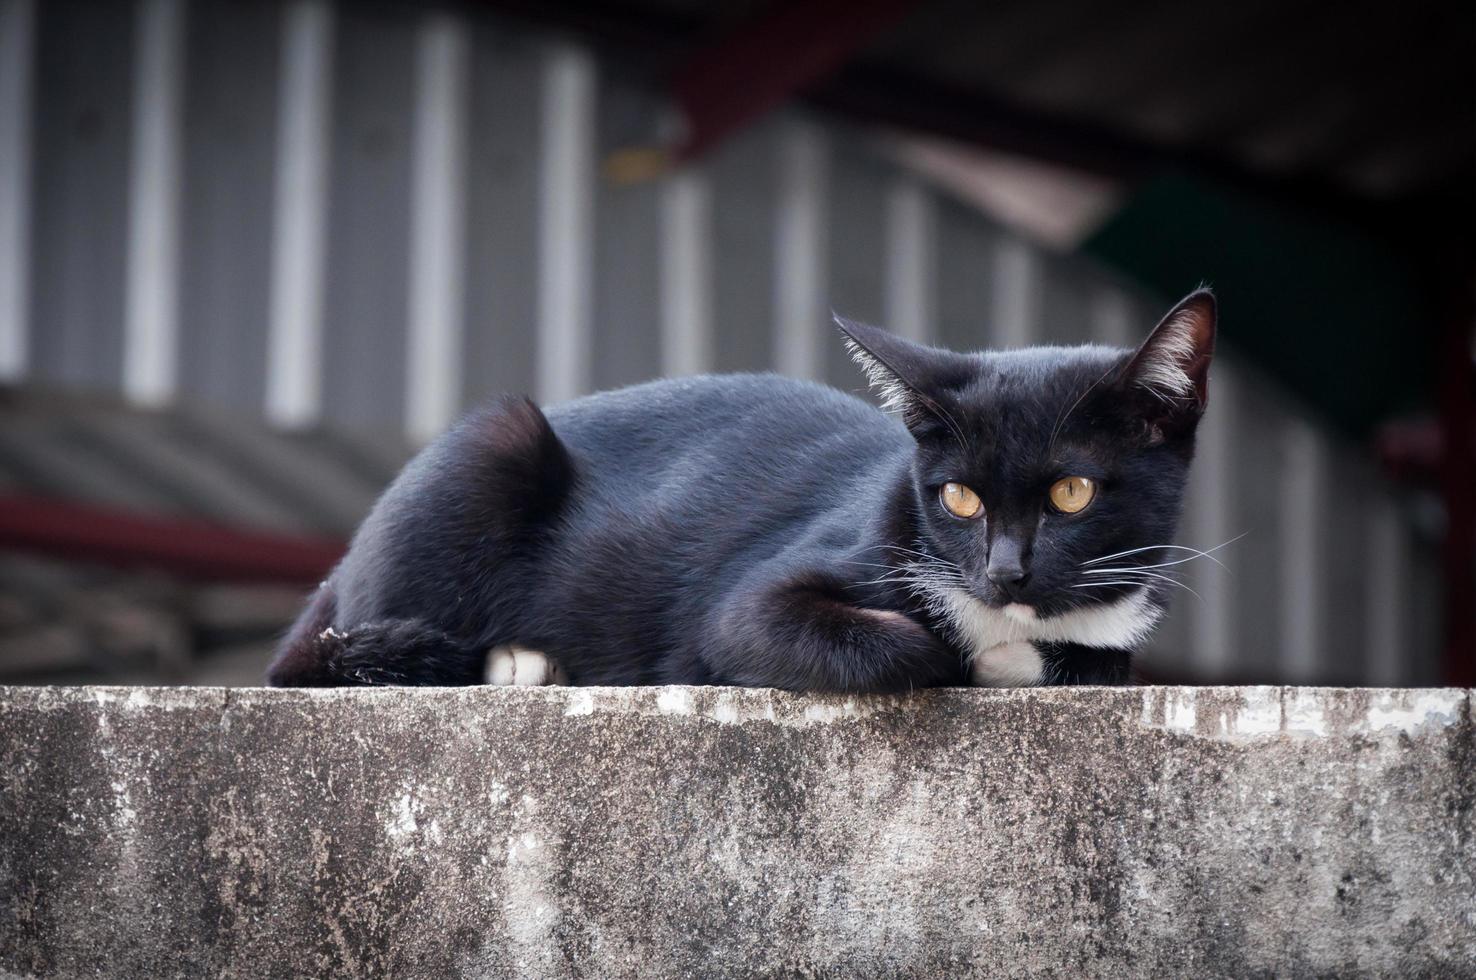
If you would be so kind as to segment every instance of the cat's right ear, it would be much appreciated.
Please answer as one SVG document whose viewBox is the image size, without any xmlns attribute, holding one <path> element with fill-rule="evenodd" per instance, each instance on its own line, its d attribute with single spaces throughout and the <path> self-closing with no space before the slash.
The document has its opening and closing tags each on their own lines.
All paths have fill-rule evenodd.
<svg viewBox="0 0 1476 980">
<path fill-rule="evenodd" d="M 863 370 L 886 410 L 897 413 L 911 432 L 918 437 L 942 430 L 956 432 L 957 426 L 946 405 L 950 392 L 960 389 L 977 370 L 969 356 L 916 344 L 884 330 L 835 315 L 833 320 L 844 336 L 848 351 Z"/>
</svg>

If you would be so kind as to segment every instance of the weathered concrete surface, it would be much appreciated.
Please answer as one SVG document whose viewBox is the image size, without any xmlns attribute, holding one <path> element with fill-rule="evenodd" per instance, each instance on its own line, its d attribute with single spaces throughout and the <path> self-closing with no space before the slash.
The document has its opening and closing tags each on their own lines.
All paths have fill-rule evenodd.
<svg viewBox="0 0 1476 980">
<path fill-rule="evenodd" d="M 1472 841 L 1476 762 L 1469 692 L 1276 689 L 947 690 L 900 698 L 833 698 L 716 688 L 383 690 L 346 692 L 0 688 L 0 974 L 47 977 L 393 977 L 866 975 L 1471 975 L 1476 972 L 1476 873 Z"/>
</svg>

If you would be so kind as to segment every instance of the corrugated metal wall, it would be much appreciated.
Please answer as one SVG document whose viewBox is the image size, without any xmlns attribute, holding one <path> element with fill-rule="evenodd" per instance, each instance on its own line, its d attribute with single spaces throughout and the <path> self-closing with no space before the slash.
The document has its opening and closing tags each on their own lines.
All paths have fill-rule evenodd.
<svg viewBox="0 0 1476 980">
<path fill-rule="evenodd" d="M 663 107 L 652 94 L 605 75 L 591 51 L 520 27 L 404 5 L 157 0 L 0 0 L 0 376 L 9 381 L 120 391 L 145 406 L 193 399 L 282 423 L 428 436 L 466 405 L 496 391 L 529 390 L 546 402 L 670 373 L 767 369 L 861 387 L 828 322 L 831 308 L 956 348 L 1092 341 L 1131 343 L 1157 319 L 1166 298 L 1141 296 L 1084 262 L 1046 253 L 890 165 L 858 133 L 808 117 L 779 117 L 733 140 L 699 166 L 660 181 L 616 187 L 598 176 L 601 157 L 659 132 Z M 1162 669 L 1213 679 L 1405 683 L 1437 680 L 1434 567 L 1391 494 L 1357 453 L 1317 427 L 1231 352 L 1219 366 L 1182 540 L 1204 548 L 1246 535 L 1219 553 L 1225 571 L 1200 561 L 1155 654 Z"/>
</svg>

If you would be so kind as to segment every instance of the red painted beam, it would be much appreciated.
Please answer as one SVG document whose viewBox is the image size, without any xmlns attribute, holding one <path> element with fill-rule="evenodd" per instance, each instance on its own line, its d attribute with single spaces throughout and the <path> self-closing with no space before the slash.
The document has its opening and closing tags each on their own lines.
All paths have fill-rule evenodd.
<svg viewBox="0 0 1476 980">
<path fill-rule="evenodd" d="M 781 2 L 766 13 L 691 55 L 673 77 L 672 90 L 687 127 L 674 154 L 678 161 L 697 157 L 729 135 L 782 104 L 809 85 L 831 75 L 884 30 L 892 26 L 917 5 L 917 0 L 810 0 Z"/>
<path fill-rule="evenodd" d="M 204 522 L 142 515 L 81 504 L 29 497 L 0 496 L 0 548 L 26 551 L 60 559 L 127 567 L 147 567 L 179 575 L 214 580 L 313 583 L 321 580 L 342 555 L 346 545 L 339 540 L 235 529 Z"/>
</svg>

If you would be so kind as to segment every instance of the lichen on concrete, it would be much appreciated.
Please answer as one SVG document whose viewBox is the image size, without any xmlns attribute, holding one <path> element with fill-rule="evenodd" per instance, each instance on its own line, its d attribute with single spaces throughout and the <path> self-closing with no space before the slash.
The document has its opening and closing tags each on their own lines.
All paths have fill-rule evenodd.
<svg viewBox="0 0 1476 980">
<path fill-rule="evenodd" d="M 1118 976 L 1476 975 L 1476 744 L 1468 692 L 1246 688 L 934 690 L 903 697 L 819 696 L 724 688 L 367 690 L 318 691 L 0 688 L 0 977 L 456 977 L 1105 975 Z"/>
</svg>

